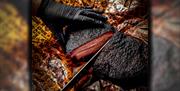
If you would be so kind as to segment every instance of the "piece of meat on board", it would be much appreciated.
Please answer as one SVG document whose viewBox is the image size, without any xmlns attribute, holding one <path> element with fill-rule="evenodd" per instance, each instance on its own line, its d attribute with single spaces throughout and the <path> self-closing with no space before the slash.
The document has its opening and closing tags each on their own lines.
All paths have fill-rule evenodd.
<svg viewBox="0 0 180 91">
<path fill-rule="evenodd" d="M 147 45 L 143 42 L 131 36 L 127 36 L 120 32 L 116 32 L 109 43 L 108 43 L 102 51 L 97 58 L 93 67 L 94 70 L 94 74 L 98 77 L 108 80 L 110 80 L 115 83 L 125 88 L 134 87 L 137 85 L 147 85 L 147 84 L 148 78 L 147 73 L 149 73 L 148 68 L 148 45 Z"/>
</svg>

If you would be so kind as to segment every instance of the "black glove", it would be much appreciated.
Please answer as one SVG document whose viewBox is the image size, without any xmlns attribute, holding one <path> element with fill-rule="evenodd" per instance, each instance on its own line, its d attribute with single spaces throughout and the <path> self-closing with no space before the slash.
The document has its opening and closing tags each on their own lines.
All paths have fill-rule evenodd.
<svg viewBox="0 0 180 91">
<path fill-rule="evenodd" d="M 107 19 L 107 18 L 101 15 L 96 13 L 93 9 L 85 9 L 77 8 L 69 6 L 68 6 L 54 2 L 53 0 L 43 0 L 39 9 L 38 14 L 39 16 L 43 16 L 51 20 L 56 21 L 61 21 L 60 19 L 72 20 L 82 22 L 86 22 L 98 24 L 103 24 Z"/>
</svg>

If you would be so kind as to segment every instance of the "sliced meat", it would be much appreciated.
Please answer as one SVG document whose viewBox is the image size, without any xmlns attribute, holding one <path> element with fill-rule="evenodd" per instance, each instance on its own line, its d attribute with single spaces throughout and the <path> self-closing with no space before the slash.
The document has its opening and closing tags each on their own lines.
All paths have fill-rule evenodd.
<svg viewBox="0 0 180 91">
<path fill-rule="evenodd" d="M 66 52 L 68 53 L 72 51 L 74 49 L 82 45 L 82 44 L 86 44 L 85 43 L 92 40 L 93 39 L 94 39 L 99 36 L 107 32 L 112 30 L 111 27 L 112 26 L 106 25 L 103 27 L 96 28 L 98 27 L 93 28 L 91 27 L 92 28 L 82 29 L 76 29 L 73 27 L 68 29 L 68 31 L 72 31 L 69 33 L 68 39 L 69 38 L 66 44 Z M 74 31 L 75 30 L 77 31 Z"/>
<path fill-rule="evenodd" d="M 110 39 L 112 37 L 113 33 L 114 32 L 107 32 L 98 37 L 86 43 L 75 49 L 71 52 L 69 53 L 70 57 L 76 60 L 80 60 L 80 59 L 90 55 L 93 54 L 94 54 L 102 47 L 105 42 L 106 44 L 106 41 Z"/>
</svg>

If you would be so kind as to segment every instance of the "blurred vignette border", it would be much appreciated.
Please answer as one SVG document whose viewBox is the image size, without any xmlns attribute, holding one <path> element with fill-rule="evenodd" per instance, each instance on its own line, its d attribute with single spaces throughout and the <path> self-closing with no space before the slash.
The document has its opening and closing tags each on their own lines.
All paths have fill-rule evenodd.
<svg viewBox="0 0 180 91">
<path fill-rule="evenodd" d="M 152 37 L 151 35 L 152 41 L 151 40 L 152 50 L 152 61 L 151 68 L 152 66 L 151 85 L 152 91 L 168 91 L 170 90 L 175 91 L 179 91 L 180 77 L 179 73 L 180 71 L 180 42 L 179 38 L 180 34 L 180 21 L 179 16 L 180 16 L 179 12 L 180 6 L 179 0 L 152 0 L 151 8 L 152 14 L 151 12 L 152 22 Z M 11 0 L 9 1 L 5 0 L 1 0 L 0 7 L 0 91 L 28 91 L 29 89 L 28 81 L 29 76 L 28 69 L 28 20 L 28 7 L 25 5 L 28 5 L 28 0 Z M 18 2 L 24 2 L 23 3 Z"/>
<path fill-rule="evenodd" d="M 28 0 L 1 0 L 0 7 L 0 91 L 29 91 L 29 80 L 28 61 L 28 7 Z"/>
<path fill-rule="evenodd" d="M 151 76 L 151 90 L 154 91 L 180 91 L 180 55 L 180 25 L 180 11 L 179 13 L 180 7 L 180 1 L 178 0 L 152 0 L 152 10 L 151 8 L 152 14 L 151 13 L 152 21 L 152 33 L 151 40 L 152 38 L 151 45 L 152 45 L 151 49 L 152 53 L 151 58 L 152 61 L 151 66 L 152 75 Z"/>
</svg>

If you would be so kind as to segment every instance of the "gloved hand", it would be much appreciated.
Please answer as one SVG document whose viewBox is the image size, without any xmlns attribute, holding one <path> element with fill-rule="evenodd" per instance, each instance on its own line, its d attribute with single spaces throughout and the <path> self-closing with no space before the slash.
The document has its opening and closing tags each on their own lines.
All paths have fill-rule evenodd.
<svg viewBox="0 0 180 91">
<path fill-rule="evenodd" d="M 103 24 L 107 19 L 107 18 L 99 14 L 92 9 L 84 9 L 68 6 L 54 2 L 53 0 L 43 0 L 39 9 L 38 14 L 38 15 L 43 16 L 51 20 L 56 21 L 60 21 L 61 19 L 72 20 L 82 22 L 86 22 L 98 24 Z"/>
</svg>

